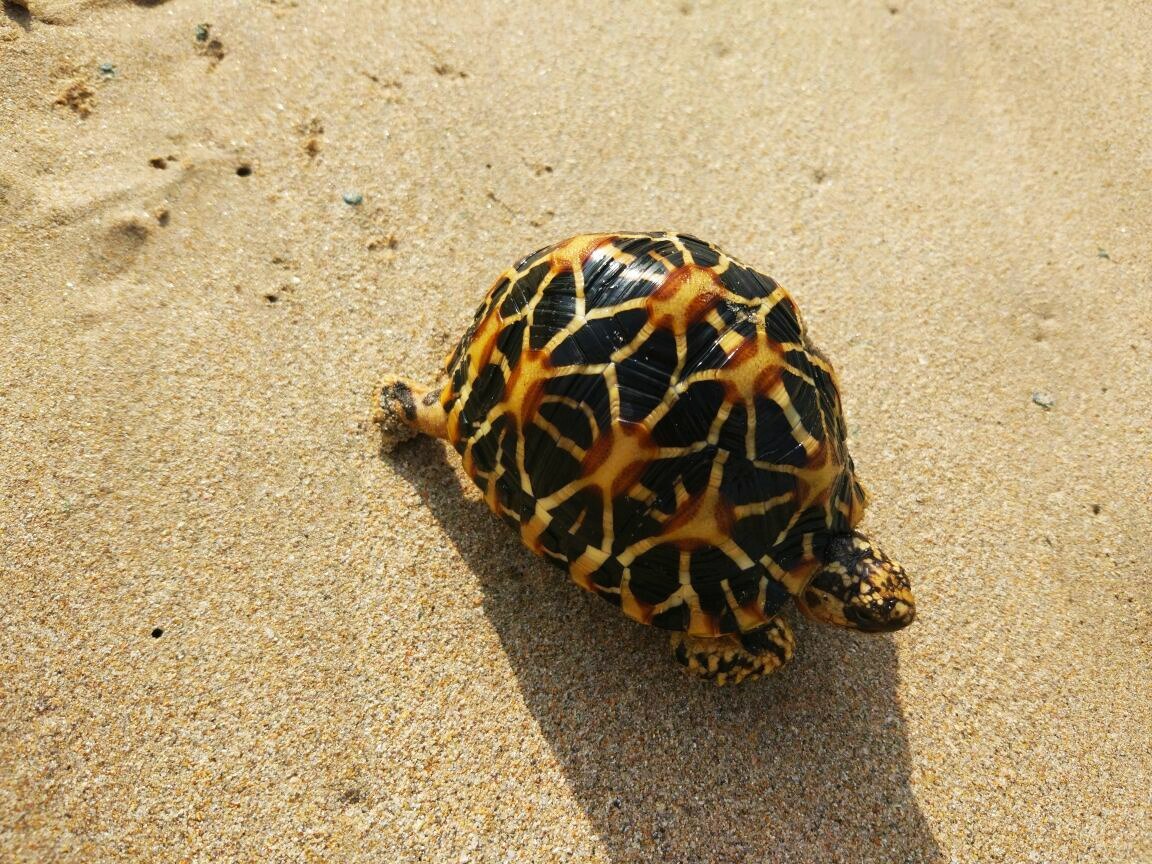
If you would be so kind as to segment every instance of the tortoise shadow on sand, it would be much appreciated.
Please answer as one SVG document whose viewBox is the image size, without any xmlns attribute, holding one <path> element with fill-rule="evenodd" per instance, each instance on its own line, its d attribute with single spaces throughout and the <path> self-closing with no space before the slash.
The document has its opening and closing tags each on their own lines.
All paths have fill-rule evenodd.
<svg viewBox="0 0 1152 864">
<path fill-rule="evenodd" d="M 611 861 L 734 862 L 756 861 L 935 862 L 942 858 L 909 785 L 910 758 L 897 693 L 897 660 L 891 640 L 794 621 L 798 643 L 797 658 L 773 678 L 732 688 L 720 688 L 685 677 L 671 658 L 664 632 L 633 623 L 603 601 L 576 588 L 563 573 L 522 549 L 515 534 L 491 514 L 460 472 L 449 464 L 445 445 L 421 438 L 387 457 L 397 472 L 418 491 L 483 587 L 485 610 L 518 677 L 521 691 Z"/>
</svg>

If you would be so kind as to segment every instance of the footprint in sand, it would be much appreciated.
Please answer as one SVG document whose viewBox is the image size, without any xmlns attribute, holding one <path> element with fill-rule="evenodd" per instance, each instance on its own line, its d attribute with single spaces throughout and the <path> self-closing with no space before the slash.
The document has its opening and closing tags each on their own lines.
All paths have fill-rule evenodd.
<svg viewBox="0 0 1152 864">
<path fill-rule="evenodd" d="M 143 212 L 130 211 L 119 214 L 112 218 L 94 239 L 89 269 L 90 275 L 108 277 L 118 275 L 130 268 L 157 229 L 158 220 L 151 215 Z"/>
</svg>

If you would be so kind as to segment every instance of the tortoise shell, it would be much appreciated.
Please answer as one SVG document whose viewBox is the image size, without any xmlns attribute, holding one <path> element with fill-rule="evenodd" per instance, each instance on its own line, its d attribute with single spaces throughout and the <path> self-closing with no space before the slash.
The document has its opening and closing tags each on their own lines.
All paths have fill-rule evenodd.
<svg viewBox="0 0 1152 864">
<path fill-rule="evenodd" d="M 703 636 L 745 632 L 764 626 L 822 565 L 830 538 L 853 530 L 866 503 L 848 455 L 837 380 L 829 361 L 812 345 L 794 300 L 778 283 L 693 236 L 664 233 L 581 235 L 526 256 L 497 280 L 446 365 L 447 382 L 438 396 L 447 416 L 447 435 L 492 510 L 518 529 L 527 547 L 568 570 L 572 579 L 643 623 Z"/>
</svg>

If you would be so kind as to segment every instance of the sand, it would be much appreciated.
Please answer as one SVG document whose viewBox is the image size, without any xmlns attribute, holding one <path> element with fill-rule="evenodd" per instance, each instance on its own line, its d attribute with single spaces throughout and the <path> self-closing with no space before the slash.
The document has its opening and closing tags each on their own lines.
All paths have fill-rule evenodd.
<svg viewBox="0 0 1152 864">
<path fill-rule="evenodd" d="M 923 2 L 461 4 L 5 0 L 0 23 L 0 853 L 2 861 L 795 862 L 1144 862 L 1152 860 L 1152 604 L 1147 550 L 1152 504 L 1152 12 L 1145 3 Z M 799 658 L 773 680 L 723 691 L 684 678 L 667 657 L 664 634 L 633 624 L 532 556 L 487 511 L 450 450 L 426 440 L 382 458 L 370 419 L 369 392 L 386 370 L 431 380 L 492 279 L 519 255 L 579 231 L 671 228 L 704 236 L 789 286 L 843 380 L 854 458 L 875 500 L 865 524 L 911 571 L 920 619 L 898 635 L 869 637 L 798 622 Z"/>
</svg>

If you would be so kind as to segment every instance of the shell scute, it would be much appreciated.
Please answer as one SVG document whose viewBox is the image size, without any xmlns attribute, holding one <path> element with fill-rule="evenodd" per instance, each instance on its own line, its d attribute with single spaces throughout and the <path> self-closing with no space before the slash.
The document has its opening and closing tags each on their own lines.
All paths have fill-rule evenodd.
<svg viewBox="0 0 1152 864">
<path fill-rule="evenodd" d="M 693 382 L 681 391 L 653 428 L 653 438 L 660 447 L 679 448 L 689 447 L 701 441 L 709 442 L 711 429 L 726 401 L 726 389 L 723 383 L 708 379 L 702 379 Z"/>
<path fill-rule="evenodd" d="M 578 303 L 575 278 L 570 271 L 553 274 L 547 286 L 547 290 L 541 295 L 533 312 L 529 338 L 530 350 L 539 351 L 544 349 L 557 333 L 568 327 L 577 313 Z"/>
<path fill-rule="evenodd" d="M 678 364 L 674 337 L 666 331 L 656 330 L 634 350 L 615 363 L 615 375 L 620 397 L 620 419 L 627 423 L 640 423 L 653 412 L 666 397 L 672 384 L 672 379 Z"/>
<path fill-rule="evenodd" d="M 621 348 L 630 344 L 635 340 L 647 324 L 647 317 L 643 310 L 625 309 L 612 315 L 586 319 L 575 331 L 565 335 L 551 350 L 550 355 L 553 363 L 559 367 L 573 366 L 577 367 L 595 363 L 597 358 L 607 357 Z"/>
<path fill-rule="evenodd" d="M 714 267 L 720 262 L 720 253 L 715 247 L 691 235 L 680 235 L 680 239 L 695 264 L 707 268 Z"/>
</svg>

